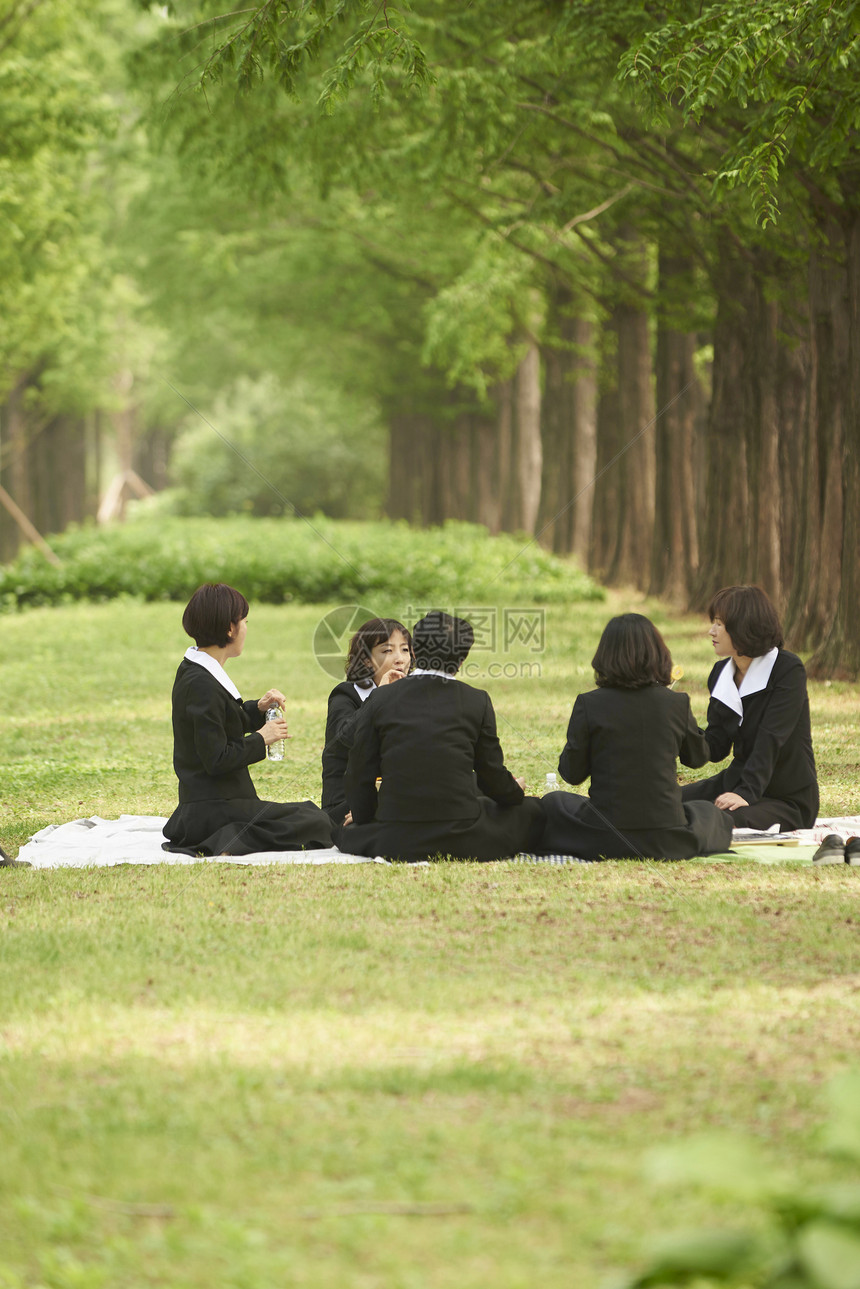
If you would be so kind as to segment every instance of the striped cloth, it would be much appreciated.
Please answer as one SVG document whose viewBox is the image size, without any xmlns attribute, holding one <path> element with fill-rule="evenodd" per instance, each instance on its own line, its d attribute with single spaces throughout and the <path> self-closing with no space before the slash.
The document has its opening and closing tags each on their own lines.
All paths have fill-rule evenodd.
<svg viewBox="0 0 860 1289">
<path fill-rule="evenodd" d="M 592 861 L 565 854 L 549 854 L 545 855 L 530 853 L 520 853 L 511 858 L 510 862 L 536 864 L 552 864 L 556 865 L 589 863 L 598 861 Z"/>
</svg>

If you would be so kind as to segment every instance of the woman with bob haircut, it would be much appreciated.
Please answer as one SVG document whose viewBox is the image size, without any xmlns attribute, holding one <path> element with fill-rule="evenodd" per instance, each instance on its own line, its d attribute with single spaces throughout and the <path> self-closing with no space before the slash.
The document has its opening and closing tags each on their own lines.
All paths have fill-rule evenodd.
<svg viewBox="0 0 860 1289">
<path fill-rule="evenodd" d="M 330 820 L 313 802 L 278 803 L 259 800 L 247 766 L 265 758 L 269 744 L 289 737 L 285 719 L 265 720 L 269 707 L 282 707 L 285 700 L 280 690 L 270 689 L 260 700 L 244 702 L 223 665 L 243 652 L 247 631 L 249 604 L 240 592 L 224 584 L 208 584 L 196 589 L 183 614 L 182 626 L 195 642 L 178 666 L 172 694 L 175 769 L 179 783 L 179 804 L 164 827 L 165 850 L 196 855 L 242 855 L 271 850 L 325 849 L 331 846 Z"/>
<path fill-rule="evenodd" d="M 731 838 L 731 823 L 711 802 L 699 801 L 684 805 L 677 777 L 677 760 L 693 768 L 708 763 L 709 744 L 693 718 L 688 695 L 670 690 L 672 660 L 661 634 L 647 617 L 629 612 L 609 620 L 592 661 L 597 688 L 576 698 L 558 768 L 564 781 L 577 785 L 590 776 L 589 797 L 563 792 L 550 793 L 541 800 L 547 820 L 540 848 L 546 853 L 569 853 L 585 859 L 627 858 L 681 860 L 728 850 Z"/>
<path fill-rule="evenodd" d="M 411 633 L 401 622 L 391 618 L 373 618 L 361 625 L 351 639 L 345 666 L 346 680 L 338 684 L 329 695 L 322 764 L 322 808 L 336 825 L 342 824 L 347 813 L 344 780 L 355 722 L 364 703 L 377 688 L 393 683 L 410 673 L 414 667 L 414 653 Z"/>
<path fill-rule="evenodd" d="M 783 648 L 783 633 L 777 613 L 765 591 L 759 586 L 731 586 L 716 592 L 709 606 L 709 635 L 719 660 L 712 669 L 707 684 L 710 695 L 706 733 L 712 763 L 733 755 L 729 765 L 712 777 L 685 785 L 682 792 L 684 802 L 712 801 L 731 818 L 733 826 L 765 830 L 778 823 L 781 832 L 813 826 L 820 801 L 812 743 L 806 673 L 800 658 Z"/>
</svg>

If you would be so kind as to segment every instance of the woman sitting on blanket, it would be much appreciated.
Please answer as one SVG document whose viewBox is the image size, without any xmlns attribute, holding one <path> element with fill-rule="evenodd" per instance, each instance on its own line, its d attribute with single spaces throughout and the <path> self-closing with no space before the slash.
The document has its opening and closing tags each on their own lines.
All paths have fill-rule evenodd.
<svg viewBox="0 0 860 1289">
<path fill-rule="evenodd" d="M 805 669 L 799 657 L 783 649 L 782 629 L 775 608 L 764 591 L 758 586 L 733 586 L 719 591 L 709 604 L 710 635 L 716 655 L 723 660 L 714 665 L 708 680 L 709 702 L 706 734 L 712 762 L 720 761 L 733 752 L 731 763 L 716 775 L 683 787 L 684 802 L 712 801 L 731 818 L 733 826 L 765 830 L 777 823 L 781 832 L 813 826 L 818 811 L 819 795 L 811 736 L 810 715 Z"/>
<path fill-rule="evenodd" d="M 694 768 L 705 764 L 710 756 L 707 741 L 693 718 L 688 695 L 670 691 L 672 660 L 663 638 L 648 618 L 630 612 L 609 620 L 592 661 L 597 688 L 576 698 L 558 768 L 563 780 L 575 785 L 590 777 L 589 797 L 563 792 L 550 793 L 541 799 L 547 821 L 540 849 L 546 853 L 565 853 L 591 860 L 610 858 L 650 858 L 680 860 L 727 850 L 731 843 L 731 821 L 710 802 L 682 803 L 676 760 Z"/>
<path fill-rule="evenodd" d="M 249 606 L 243 594 L 224 584 L 202 585 L 191 598 L 182 618 L 183 629 L 197 642 L 187 652 L 177 671 L 172 697 L 174 766 L 179 782 L 179 805 L 165 825 L 166 850 L 201 855 L 241 855 L 270 850 L 324 849 L 331 846 L 330 819 L 312 802 L 276 803 L 258 799 L 247 766 L 265 759 L 268 746 L 289 736 L 285 719 L 266 720 L 266 710 L 284 703 L 284 694 L 271 688 L 260 700 L 244 702 L 223 667 L 227 660 L 241 655 L 246 637 Z"/>
<path fill-rule="evenodd" d="M 392 618 L 374 618 L 361 625 L 351 639 L 346 662 L 346 680 L 338 684 L 329 694 L 324 747 L 322 755 L 322 808 L 336 825 L 343 824 L 346 813 L 344 779 L 354 725 L 364 703 L 377 688 L 393 683 L 410 673 L 414 667 L 414 654 L 411 634 L 403 624 Z"/>
</svg>

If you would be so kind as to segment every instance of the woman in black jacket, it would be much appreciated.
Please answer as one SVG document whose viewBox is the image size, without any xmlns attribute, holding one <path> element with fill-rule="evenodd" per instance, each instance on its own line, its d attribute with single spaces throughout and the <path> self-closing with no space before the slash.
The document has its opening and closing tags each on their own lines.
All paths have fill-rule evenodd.
<svg viewBox="0 0 860 1289">
<path fill-rule="evenodd" d="M 223 667 L 227 660 L 241 655 L 247 631 L 248 602 L 241 593 L 223 583 L 201 586 L 191 598 L 182 619 L 184 629 L 197 643 L 187 651 L 177 671 L 172 694 L 174 766 L 179 782 L 179 805 L 165 825 L 166 850 L 197 855 L 241 855 L 270 850 L 324 849 L 331 846 L 330 820 L 313 802 L 279 803 L 259 800 L 247 767 L 264 759 L 269 745 L 289 737 L 285 719 L 266 720 L 267 709 L 284 706 L 284 694 L 272 688 L 260 700 L 244 702 Z"/>
<path fill-rule="evenodd" d="M 709 758 L 708 743 L 693 718 L 688 695 L 670 691 L 672 659 L 659 631 L 643 615 L 628 613 L 614 618 L 607 624 L 592 662 L 597 688 L 576 698 L 558 768 L 563 780 L 575 785 L 590 777 L 589 797 L 563 792 L 549 793 L 540 801 L 547 817 L 540 850 L 576 855 L 583 859 L 628 858 L 686 859 L 727 850 L 731 842 L 731 823 L 712 803 L 701 801 L 683 804 L 677 776 L 677 760 L 691 767 L 703 766 Z"/>
<path fill-rule="evenodd" d="M 363 704 L 379 686 L 393 683 L 411 672 L 414 666 L 413 642 L 409 630 L 396 619 L 374 618 L 361 625 L 351 638 L 346 663 L 346 680 L 335 687 L 329 695 L 322 764 L 322 808 L 336 825 L 343 824 L 346 813 L 344 779 L 355 722 Z"/>
<path fill-rule="evenodd" d="M 722 659 L 713 667 L 707 683 L 710 694 L 706 733 L 711 761 L 717 762 L 732 754 L 731 763 L 716 775 L 684 786 L 683 801 L 710 800 L 730 816 L 733 826 L 765 830 L 777 823 L 782 832 L 813 826 L 818 810 L 819 796 L 812 742 L 806 675 L 801 659 L 784 649 L 782 630 L 775 608 L 762 588 L 755 586 L 733 586 L 719 591 L 709 604 L 710 635 L 716 655 Z"/>
</svg>

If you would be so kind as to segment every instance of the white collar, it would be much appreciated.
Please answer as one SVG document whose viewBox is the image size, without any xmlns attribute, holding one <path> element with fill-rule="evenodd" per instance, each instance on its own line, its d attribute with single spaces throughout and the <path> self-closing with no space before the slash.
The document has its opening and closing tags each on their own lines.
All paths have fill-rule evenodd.
<svg viewBox="0 0 860 1289">
<path fill-rule="evenodd" d="M 436 678 L 440 678 L 446 680 L 455 680 L 456 676 L 440 670 L 418 668 L 416 667 L 409 675 L 413 677 L 420 676 L 428 676 Z"/>
<path fill-rule="evenodd" d="M 363 704 L 369 696 L 377 687 L 373 681 L 369 687 L 362 688 L 355 682 L 353 682 L 353 686 Z"/>
<path fill-rule="evenodd" d="M 730 658 L 721 670 L 713 689 L 710 695 L 738 714 L 743 722 L 743 699 L 763 690 L 769 681 L 779 650 L 775 646 L 766 654 L 753 659 L 739 687 L 735 683 L 733 677 L 733 665 Z"/>
<path fill-rule="evenodd" d="M 184 658 L 201 666 L 210 673 L 227 692 L 235 699 L 242 699 L 239 691 L 222 666 L 209 654 L 201 650 L 196 645 L 188 648 L 185 653 Z"/>
</svg>

